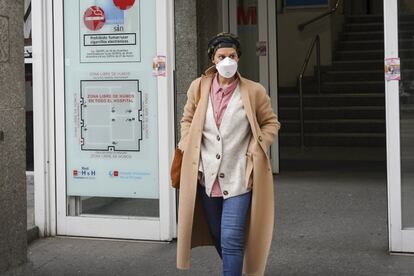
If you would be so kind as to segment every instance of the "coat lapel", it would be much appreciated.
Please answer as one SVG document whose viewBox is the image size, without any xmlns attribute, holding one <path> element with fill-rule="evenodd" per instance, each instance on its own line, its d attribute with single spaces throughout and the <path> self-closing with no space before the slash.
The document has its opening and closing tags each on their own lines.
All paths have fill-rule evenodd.
<svg viewBox="0 0 414 276">
<path fill-rule="evenodd" d="M 255 118 L 256 118 L 255 114 L 253 112 L 252 107 L 248 93 L 249 90 L 247 86 L 248 86 L 245 79 L 238 74 L 238 75 L 240 82 L 240 91 L 244 107 L 252 132 L 253 136 L 256 141 L 259 140 L 258 137 L 259 136 L 258 131 L 259 126 Z M 267 151 L 263 144 L 264 143 L 259 143 L 260 146 L 265 154 L 266 154 Z"/>
<path fill-rule="evenodd" d="M 197 109 L 200 117 L 196 120 L 201 124 L 197 124 L 202 127 L 201 128 L 204 126 L 204 122 L 206 117 L 206 113 L 208 105 L 209 94 L 211 87 L 212 80 L 212 76 L 208 75 L 207 76 L 203 76 L 200 81 L 201 81 L 200 86 L 200 100 Z"/>
</svg>

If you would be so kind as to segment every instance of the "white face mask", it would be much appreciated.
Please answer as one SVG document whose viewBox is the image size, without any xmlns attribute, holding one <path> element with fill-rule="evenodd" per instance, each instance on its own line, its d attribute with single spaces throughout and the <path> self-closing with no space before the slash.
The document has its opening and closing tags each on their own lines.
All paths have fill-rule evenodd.
<svg viewBox="0 0 414 276">
<path fill-rule="evenodd" d="M 218 72 L 222 77 L 226 78 L 230 78 L 234 76 L 237 71 L 238 65 L 236 61 L 228 57 L 227 57 L 221 61 L 217 64 L 216 63 L 216 68 Z"/>
</svg>

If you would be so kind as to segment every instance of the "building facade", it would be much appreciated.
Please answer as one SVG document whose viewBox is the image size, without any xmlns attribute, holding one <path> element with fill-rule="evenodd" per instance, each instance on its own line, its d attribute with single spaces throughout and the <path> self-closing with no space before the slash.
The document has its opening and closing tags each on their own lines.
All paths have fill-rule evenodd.
<svg viewBox="0 0 414 276">
<path fill-rule="evenodd" d="M 413 186 L 412 123 L 411 46 L 414 33 L 414 9 L 411 2 L 391 0 L 341 1 L 316 0 L 312 1 L 230 0 L 199 1 L 195 0 L 96 0 L 80 1 L 32 1 L 33 97 L 33 113 L 35 204 L 34 222 L 43 237 L 55 235 L 169 241 L 176 237 L 176 213 L 179 195 L 170 185 L 169 170 L 175 146 L 179 139 L 179 123 L 190 83 L 212 65 L 207 57 L 207 43 L 212 36 L 223 31 L 238 34 L 242 44 L 242 56 L 238 67 L 243 76 L 261 83 L 267 90 L 282 126 L 281 133 L 269 152 L 274 174 L 282 172 L 286 163 L 301 164 L 297 159 L 306 158 L 305 149 L 322 149 L 337 159 L 339 151 L 380 153 L 375 161 L 386 163 L 389 204 L 389 251 L 414 253 L 414 231 L 411 211 L 414 204 Z M 11 127 L 1 123 L 0 139 Z M 5 17 L 0 5 L 0 25 Z M 9 44 L 11 49 L 23 46 Z M 6 106 L 2 96 L 0 107 Z M 13 167 L 16 163 L 10 162 L 6 166 Z"/>
</svg>

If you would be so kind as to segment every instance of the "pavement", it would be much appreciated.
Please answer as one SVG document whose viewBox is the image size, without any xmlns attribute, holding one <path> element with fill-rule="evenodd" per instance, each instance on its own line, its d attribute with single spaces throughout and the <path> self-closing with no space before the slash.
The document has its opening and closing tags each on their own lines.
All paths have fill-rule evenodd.
<svg viewBox="0 0 414 276">
<path fill-rule="evenodd" d="M 375 276 L 390 275 L 414 275 L 414 256 L 390 255 L 388 251 L 386 171 L 382 170 L 349 169 L 345 167 L 334 171 L 284 171 L 275 177 L 276 211 L 276 225 L 267 267 L 266 275 L 353 275 L 371 275 Z M 220 275 L 220 261 L 213 247 L 202 247 L 193 249 L 191 270 L 185 271 L 177 270 L 175 266 L 176 256 L 176 241 L 165 243 L 57 237 L 36 240 L 30 244 L 28 255 L 35 275 Z"/>
</svg>

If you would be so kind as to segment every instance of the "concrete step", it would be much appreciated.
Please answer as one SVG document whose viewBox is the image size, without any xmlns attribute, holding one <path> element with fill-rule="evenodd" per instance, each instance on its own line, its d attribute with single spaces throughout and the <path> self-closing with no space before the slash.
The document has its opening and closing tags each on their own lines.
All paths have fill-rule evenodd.
<svg viewBox="0 0 414 276">
<path fill-rule="evenodd" d="M 385 120 L 381 119 L 321 119 L 315 120 L 305 119 L 304 124 L 304 129 L 306 133 L 385 133 Z M 281 124 L 284 126 L 281 128 L 280 133 L 300 133 L 300 120 L 281 120 Z"/>
<path fill-rule="evenodd" d="M 383 22 L 383 16 L 381 15 L 350 15 L 345 17 L 345 22 L 350 23 L 379 23 Z"/>
<path fill-rule="evenodd" d="M 340 41 L 337 46 L 337 50 L 376 50 L 383 49 L 384 47 L 384 40 L 365 40 L 361 41 L 355 40 L 349 40 L 347 41 Z M 399 41 L 399 45 L 400 49 L 411 49 L 414 45 L 413 41 L 408 39 L 403 39 Z"/>
<path fill-rule="evenodd" d="M 346 23 L 344 26 L 344 31 L 349 32 L 363 32 L 380 31 L 384 32 L 384 26 L 382 22 L 366 22 L 362 23 Z M 413 31 L 414 29 L 414 22 L 408 21 L 404 22 L 403 20 L 403 22 L 399 22 L 399 30 L 402 31 Z"/>
<path fill-rule="evenodd" d="M 369 70 L 349 71 L 351 70 L 345 71 L 341 71 L 337 70 L 335 71 L 330 71 L 326 72 L 321 75 L 322 81 L 361 81 L 366 80 L 379 81 L 383 81 L 384 79 L 384 71 L 382 70 Z"/>
<path fill-rule="evenodd" d="M 340 41 L 337 46 L 337 50 L 377 50 L 383 48 L 384 48 L 384 41 L 382 40 L 362 40 L 364 41 L 358 40 L 348 40 L 344 41 Z"/>
<path fill-rule="evenodd" d="M 332 62 L 332 66 L 330 66 L 322 67 L 322 70 L 326 71 L 331 70 L 335 71 L 352 70 L 350 71 L 359 70 L 383 70 L 384 66 L 384 61 L 383 59 L 373 60 L 366 60 L 362 59 L 360 60 L 335 60 Z"/>
<path fill-rule="evenodd" d="M 305 134 L 305 146 L 335 146 L 358 147 L 385 147 L 385 133 L 320 133 L 313 134 Z M 281 147 L 290 146 L 300 146 L 300 133 L 279 133 L 279 142 Z"/>
<path fill-rule="evenodd" d="M 380 119 L 385 120 L 385 111 L 383 106 L 311 106 L 313 107 L 305 106 L 304 109 L 304 117 L 306 120 L 331 119 L 373 119 L 375 120 Z M 278 110 L 279 120 L 299 120 L 300 116 L 300 111 L 299 107 L 280 107 Z"/>
<path fill-rule="evenodd" d="M 361 41 L 368 40 L 379 40 L 384 39 L 384 32 L 382 31 L 373 31 L 365 32 L 359 31 L 361 32 L 344 32 L 339 35 L 339 41 L 357 40 Z M 399 39 L 410 39 L 414 36 L 414 31 L 399 31 Z"/>
<path fill-rule="evenodd" d="M 360 91 L 366 93 L 377 93 L 385 91 L 385 81 L 343 81 L 339 82 L 338 80 L 334 82 L 323 82 L 321 88 L 322 93 L 336 93 L 340 92 L 344 93 L 348 92 L 349 93 L 354 93 Z M 317 86 L 315 83 L 313 87 L 309 86 L 309 88 L 304 90 L 306 92 L 317 92 Z"/>
<path fill-rule="evenodd" d="M 401 88 L 400 90 L 400 110 L 403 111 L 411 113 L 414 111 L 414 93 L 412 92 L 414 89 L 403 89 L 409 91 L 404 91 L 403 94 Z M 407 87 L 409 87 L 408 85 Z"/>
<path fill-rule="evenodd" d="M 361 92 L 366 93 L 380 93 L 385 91 L 385 80 L 376 80 L 372 81 L 368 80 L 345 80 L 343 81 L 322 81 L 321 86 L 321 93 L 327 93 L 325 94 L 334 93 L 357 93 Z M 303 94 L 319 94 L 317 82 L 312 78 L 310 79 L 306 79 L 303 83 Z"/>
<path fill-rule="evenodd" d="M 331 66 L 322 66 L 321 69 L 323 72 L 334 71 L 341 71 L 352 70 L 350 71 L 359 70 L 383 70 L 384 64 L 383 56 L 381 58 L 373 60 L 360 59 L 360 60 L 355 59 L 353 60 L 334 60 Z M 401 67 L 407 69 L 414 69 L 414 59 L 405 58 L 401 60 Z"/>
<path fill-rule="evenodd" d="M 349 15 L 351 16 L 346 16 L 345 21 L 347 23 L 383 23 L 384 20 L 383 15 Z M 414 22 L 414 15 L 408 14 L 400 14 L 399 17 L 399 21 L 402 22 Z"/>
<path fill-rule="evenodd" d="M 383 59 L 384 57 L 384 49 L 381 49 L 377 50 L 340 50 L 335 52 L 334 57 L 335 60 L 364 60 L 379 59 Z M 399 55 L 401 59 L 414 59 L 414 49 L 400 49 L 399 51 Z"/>
<path fill-rule="evenodd" d="M 372 106 L 384 106 L 385 102 L 385 93 L 333 93 L 331 94 L 304 94 L 304 105 L 307 106 Z M 293 93 L 291 94 L 280 94 L 278 100 L 279 108 L 286 107 L 299 107 L 299 98 L 298 93 Z"/>
<path fill-rule="evenodd" d="M 343 31 L 348 32 L 370 32 L 374 31 L 375 32 L 379 32 L 384 31 L 384 27 L 383 24 L 374 22 L 376 23 L 368 22 L 370 23 L 346 23 L 344 26 Z"/>
<path fill-rule="evenodd" d="M 353 171 L 358 170 L 368 171 L 366 170 L 386 171 L 386 151 L 384 147 L 348 147 L 350 146 L 338 147 L 314 146 L 302 148 L 297 146 L 285 146 L 280 148 L 281 171 L 286 169 L 305 170 L 310 170 L 321 169 L 325 171 L 331 168 L 352 168 Z"/>
<path fill-rule="evenodd" d="M 323 72 L 321 76 L 322 81 L 334 82 L 336 81 L 340 82 L 347 81 L 362 81 L 366 80 L 375 81 L 384 81 L 384 72 L 381 70 L 362 70 L 358 71 L 344 70 L 343 71 L 337 70 L 330 70 L 332 71 Z M 403 66 L 401 73 L 401 77 L 402 81 L 406 81 L 411 82 L 414 78 L 414 69 L 406 69 L 405 70 Z M 314 77 L 314 81 L 316 80 Z"/>
</svg>

